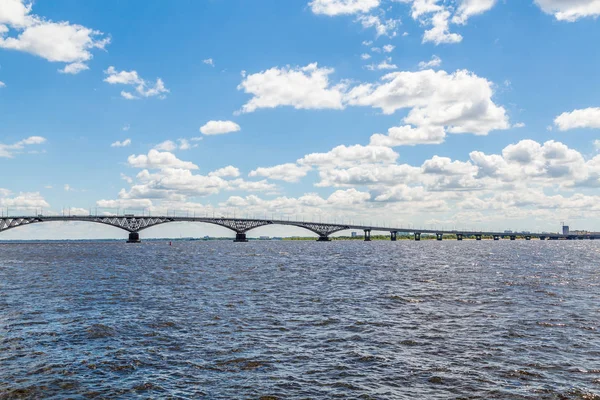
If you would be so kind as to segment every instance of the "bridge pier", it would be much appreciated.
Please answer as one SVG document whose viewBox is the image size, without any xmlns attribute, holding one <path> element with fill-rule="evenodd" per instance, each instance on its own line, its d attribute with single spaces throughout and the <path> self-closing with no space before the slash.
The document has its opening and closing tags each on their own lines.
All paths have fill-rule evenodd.
<svg viewBox="0 0 600 400">
<path fill-rule="evenodd" d="M 414 240 L 416 241 L 420 241 L 421 239 L 421 233 L 417 232 L 415 232 L 414 235 Z"/>
<path fill-rule="evenodd" d="M 463 241 L 463 234 L 457 234 L 456 236 L 458 241 Z"/>
<path fill-rule="evenodd" d="M 476 240 L 479 241 L 483 240 L 482 239 L 482 235 L 478 234 L 476 235 L 474 236 L 476 236 Z"/>
<path fill-rule="evenodd" d="M 129 234 L 129 239 L 128 237 L 127 243 L 141 243 L 140 237 L 138 232 L 133 232 Z"/>
<path fill-rule="evenodd" d="M 500 240 L 500 236 L 496 235 L 493 236 L 494 241 L 498 241 Z"/>
<path fill-rule="evenodd" d="M 397 241 L 397 231 L 391 231 L 391 241 Z"/>
<path fill-rule="evenodd" d="M 323 236 L 323 235 L 319 237 L 317 241 L 320 242 L 329 242 L 332 240 L 327 236 Z"/>
<path fill-rule="evenodd" d="M 235 242 L 248 242 L 247 238 L 245 233 L 236 233 L 236 237 L 234 241 Z"/>
<path fill-rule="evenodd" d="M 544 241 L 546 240 L 546 236 L 541 236 L 540 235 L 539 240 Z"/>
<path fill-rule="evenodd" d="M 442 241 L 443 239 L 443 234 L 439 233 L 436 233 L 436 240 L 438 241 Z"/>
<path fill-rule="evenodd" d="M 525 236 L 525 240 L 530 241 L 531 240 L 531 236 Z"/>
<path fill-rule="evenodd" d="M 364 232 L 364 237 L 365 237 L 364 241 L 371 241 L 371 230 L 369 229 L 365 229 Z"/>
<path fill-rule="evenodd" d="M 512 241 L 516 240 L 516 236 L 512 235 L 510 237 L 511 242 Z"/>
</svg>

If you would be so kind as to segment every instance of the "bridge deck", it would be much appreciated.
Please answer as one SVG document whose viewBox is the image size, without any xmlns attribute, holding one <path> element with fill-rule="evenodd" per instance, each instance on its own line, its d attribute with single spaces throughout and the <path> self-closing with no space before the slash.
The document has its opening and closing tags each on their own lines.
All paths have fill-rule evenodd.
<svg viewBox="0 0 600 400">
<path fill-rule="evenodd" d="M 397 233 L 412 234 L 453 235 L 491 237 L 509 237 L 514 236 L 536 238 L 570 239 L 583 237 L 593 239 L 600 237 L 595 235 L 567 235 L 555 233 L 533 233 L 461 230 L 427 229 L 351 224 L 269 219 L 199 217 L 153 216 L 121 216 L 117 215 L 97 216 L 92 215 L 84 216 L 26 216 L 4 217 L 0 218 L 0 232 L 17 227 L 36 223 L 58 221 L 76 221 L 100 223 L 113 226 L 127 231 L 131 233 L 137 233 L 150 227 L 166 223 L 179 222 L 197 222 L 215 224 L 229 229 L 244 237 L 247 232 L 258 227 L 272 225 L 283 225 L 301 227 L 319 235 L 320 237 L 325 238 L 334 233 L 346 230 L 360 230 L 364 231 L 389 232 L 395 237 Z"/>
</svg>

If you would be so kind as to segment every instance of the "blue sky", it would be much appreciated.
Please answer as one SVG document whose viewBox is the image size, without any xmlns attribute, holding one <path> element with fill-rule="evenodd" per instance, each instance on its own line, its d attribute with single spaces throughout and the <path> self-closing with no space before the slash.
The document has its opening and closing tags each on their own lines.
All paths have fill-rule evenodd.
<svg viewBox="0 0 600 400">
<path fill-rule="evenodd" d="M 60 214 L 65 207 L 75 214 L 124 212 L 262 215 L 266 214 L 434 226 L 558 231 L 562 220 L 580 229 L 600 230 L 600 158 L 598 154 L 600 119 L 597 40 L 599 35 L 600 0 L 529 0 L 519 1 L 469 0 L 240 0 L 99 2 L 0 0 L 0 207 L 12 214 Z M 39 226 L 3 233 L 2 238 L 37 237 L 122 237 L 122 232 L 78 225 Z M 183 225 L 169 230 L 153 229 L 149 236 L 216 234 L 219 228 Z M 255 234 L 286 234 L 288 228 L 263 229 Z"/>
</svg>

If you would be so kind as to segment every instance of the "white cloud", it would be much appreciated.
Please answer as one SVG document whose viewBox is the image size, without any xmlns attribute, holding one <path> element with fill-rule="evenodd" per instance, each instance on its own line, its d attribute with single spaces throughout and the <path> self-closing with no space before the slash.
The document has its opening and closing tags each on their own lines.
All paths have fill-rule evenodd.
<svg viewBox="0 0 600 400">
<path fill-rule="evenodd" d="M 400 24 L 400 20 L 396 19 L 389 19 L 385 20 L 375 15 L 360 15 L 357 19 L 361 24 L 364 28 L 375 28 L 377 37 L 384 36 L 393 37 L 397 35 L 397 28 Z"/>
<path fill-rule="evenodd" d="M 432 28 L 425 31 L 423 38 L 423 43 L 432 42 L 437 45 L 442 44 L 449 44 L 462 42 L 463 37 L 459 34 L 449 32 L 449 21 L 450 13 L 447 11 L 442 11 L 433 15 L 431 19 Z"/>
<path fill-rule="evenodd" d="M 64 187 L 64 191 L 69 192 L 74 191 L 74 190 L 69 184 L 65 184 Z"/>
<path fill-rule="evenodd" d="M 389 128 L 387 135 L 379 134 L 371 135 L 370 144 L 374 146 L 387 146 L 391 147 L 400 146 L 409 146 L 421 144 L 439 144 L 443 143 L 446 135 L 444 128 L 440 126 L 426 126 L 417 128 L 408 125 Z"/>
<path fill-rule="evenodd" d="M 0 81 L 0 88 L 2 88 L 6 87 L 6 84 L 4 82 Z"/>
<path fill-rule="evenodd" d="M 133 167 L 138 168 L 160 169 L 167 168 L 176 168 L 190 170 L 198 169 L 198 166 L 190 162 L 180 160 L 173 154 L 169 152 L 159 152 L 156 148 L 149 151 L 148 155 L 132 155 L 128 157 L 128 164 Z"/>
<path fill-rule="evenodd" d="M 596 151 L 600 151 L 600 140 L 596 139 L 598 140 L 594 140 L 593 145 L 596 150 Z"/>
<path fill-rule="evenodd" d="M 319 70 L 315 64 L 310 64 L 308 67 L 282 70 L 275 68 L 269 71 L 247 76 L 254 77 L 250 83 L 244 81 L 243 86 L 251 89 L 247 91 L 256 95 L 242 108 L 247 113 L 263 107 L 294 106 L 295 108 L 342 109 L 348 106 L 368 106 L 381 109 L 384 114 L 392 114 L 405 107 L 411 109 L 402 122 L 417 128 L 425 128 L 435 137 L 426 142 L 439 142 L 443 137 L 436 128 L 443 127 L 450 133 L 472 133 L 486 136 L 490 131 L 510 128 L 505 109 L 493 103 L 493 83 L 466 70 L 459 70 L 450 74 L 445 71 L 426 70 L 415 72 L 406 71 L 387 74 L 377 83 L 365 83 L 350 87 L 348 82 L 332 85 L 326 77 L 334 71 L 324 68 Z M 396 68 L 388 59 L 381 68 Z M 312 75 L 308 76 L 302 71 L 311 70 Z M 314 76 L 317 70 L 321 71 L 318 78 Z M 366 67 L 375 69 L 381 66 Z"/>
<path fill-rule="evenodd" d="M 262 72 L 248 75 L 237 88 L 253 95 L 253 98 L 242 107 L 242 112 L 253 112 L 261 108 L 273 108 L 281 106 L 292 106 L 297 109 L 343 109 L 342 98 L 343 92 L 346 86 L 342 84 L 331 86 L 328 78 L 335 70 L 327 68 L 319 68 L 316 62 L 307 66 L 293 68 L 289 66 L 281 68 L 276 67 Z"/>
<path fill-rule="evenodd" d="M 236 178 L 240 176 L 240 172 L 238 168 L 237 168 L 230 165 L 229 166 L 213 171 L 209 173 L 209 176 L 214 176 L 223 178 L 230 177 Z"/>
<path fill-rule="evenodd" d="M 103 49 L 111 41 L 102 32 L 66 21 L 62 22 L 54 22 L 48 19 L 31 13 L 33 3 L 23 0 L 4 0 L 0 6 L 0 48 L 26 52 L 43 58 L 51 62 L 60 62 L 69 64 L 59 71 L 64 73 L 75 74 L 88 68 L 86 63 L 93 58 L 91 51 L 95 49 Z M 9 31 L 6 25 L 13 29 L 17 35 L 13 36 L 7 35 Z"/>
<path fill-rule="evenodd" d="M 132 141 L 129 138 L 122 141 L 116 141 L 111 144 L 111 147 L 126 147 L 130 145 L 131 145 Z"/>
<path fill-rule="evenodd" d="M 178 146 L 177 145 L 176 143 L 170 140 L 163 141 L 165 142 L 160 143 L 153 148 L 159 151 L 165 151 L 170 152 L 176 150 Z"/>
<path fill-rule="evenodd" d="M 496 105 L 492 100 L 492 83 L 466 70 L 460 70 L 450 74 L 444 71 L 425 70 L 417 72 L 396 72 L 385 75 L 378 84 L 361 84 L 351 89 L 345 97 L 348 104 L 356 106 L 370 106 L 381 109 L 384 114 L 392 114 L 401 108 L 411 108 L 404 122 L 418 127 L 433 126 L 445 126 L 450 133 L 472 133 L 484 136 L 493 130 L 508 129 L 508 119 L 504 108 Z"/>
<path fill-rule="evenodd" d="M 309 4 L 313 13 L 318 14 L 322 14 L 332 16 L 348 14 L 365 13 L 379 6 L 381 0 L 312 0 Z"/>
<path fill-rule="evenodd" d="M 0 188 L 0 207 L 4 209 L 8 208 L 14 210 L 28 210 L 45 208 L 47 209 L 51 207 L 39 192 L 20 192 L 17 196 L 11 197 L 13 193 L 9 190 Z"/>
<path fill-rule="evenodd" d="M 47 142 L 45 138 L 38 136 L 32 136 L 17 142 L 9 145 L 0 143 L 0 158 L 12 158 L 15 154 L 19 154 L 26 146 L 33 145 L 38 145 Z"/>
<path fill-rule="evenodd" d="M 525 123 L 521 122 L 517 123 L 516 123 L 512 125 L 512 128 L 523 128 L 527 125 Z"/>
<path fill-rule="evenodd" d="M 133 179 L 130 177 L 122 173 L 121 174 L 120 173 L 121 179 L 125 180 L 127 183 L 131 184 L 133 183 Z"/>
<path fill-rule="evenodd" d="M 154 147 L 155 150 L 171 152 L 175 150 L 187 150 L 199 146 L 196 144 L 192 144 L 186 139 L 178 139 L 177 142 L 171 140 L 167 140 L 159 144 Z"/>
<path fill-rule="evenodd" d="M 125 91 L 121 91 L 120 93 L 122 97 L 128 100 L 133 100 L 138 99 L 140 98 L 136 96 L 129 92 Z"/>
<path fill-rule="evenodd" d="M 77 74 L 82 71 L 87 70 L 90 68 L 85 64 L 80 62 L 76 62 L 74 63 L 68 64 L 62 69 L 57 70 L 61 73 L 66 74 Z"/>
<path fill-rule="evenodd" d="M 132 100 L 140 97 L 152 97 L 157 96 L 162 99 L 166 97 L 165 94 L 169 92 L 161 78 L 157 78 L 156 82 L 153 84 L 141 78 L 135 70 L 129 71 L 117 71 L 113 66 L 109 66 L 104 72 L 107 76 L 104 81 L 112 85 L 117 84 L 129 85 L 135 87 L 135 92 L 140 96 L 136 96 L 130 92 L 125 91 L 121 91 L 121 96 L 127 99 Z"/>
<path fill-rule="evenodd" d="M 565 112 L 554 119 L 554 124 L 562 131 L 579 128 L 593 128 L 597 129 L 600 128 L 600 108 L 588 108 L 584 109 L 577 109 L 570 112 Z"/>
<path fill-rule="evenodd" d="M 598 17 L 600 14 L 600 0 L 534 0 L 537 5 L 545 12 L 549 14 L 553 14 L 557 20 L 564 21 L 573 22 L 581 18 L 588 17 Z"/>
<path fill-rule="evenodd" d="M 240 131 L 241 129 L 239 125 L 232 121 L 211 120 L 204 125 L 200 128 L 200 132 L 205 135 L 216 135 Z"/>
<path fill-rule="evenodd" d="M 366 60 L 370 59 L 371 57 L 371 55 L 367 53 L 363 53 L 362 55 L 361 53 L 361 59 Z"/>
<path fill-rule="evenodd" d="M 390 44 L 386 45 L 384 45 L 382 49 L 383 49 L 383 51 L 387 53 L 391 53 L 395 48 L 395 46 Z"/>
<path fill-rule="evenodd" d="M 298 182 L 302 177 L 306 176 L 308 171 L 311 169 L 310 166 L 300 165 L 293 163 L 288 163 L 270 167 L 264 167 L 258 168 L 250 172 L 248 176 L 255 177 L 260 176 L 276 180 L 280 180 L 288 182 Z"/>
<path fill-rule="evenodd" d="M 392 63 L 392 59 L 391 57 L 387 57 L 387 58 L 378 64 L 372 64 L 365 67 L 369 70 L 387 70 L 398 69 L 397 65 L 396 65 Z"/>
<path fill-rule="evenodd" d="M 442 61 L 438 56 L 434 55 L 433 55 L 430 61 L 424 62 L 426 61 L 423 61 L 419 62 L 419 69 L 426 69 L 439 67 L 441 65 Z"/>
<path fill-rule="evenodd" d="M 305 166 L 345 166 L 366 163 L 393 163 L 398 158 L 398 154 L 389 148 L 381 146 L 369 146 L 357 145 L 349 146 L 341 145 L 334 148 L 330 151 L 326 153 L 311 153 L 298 160 L 299 164 Z"/>
<path fill-rule="evenodd" d="M 130 128 L 130 124 L 125 124 L 122 128 L 123 131 L 129 131 L 131 127 Z"/>
<path fill-rule="evenodd" d="M 215 66 L 214 64 L 214 60 L 211 58 L 207 58 L 209 59 L 204 59 L 202 62 L 205 64 L 209 65 L 213 67 Z"/>
<path fill-rule="evenodd" d="M 478 15 L 486 12 L 490 10 L 495 4 L 497 0 L 461 0 L 458 7 L 457 11 L 452 20 L 452 22 L 459 24 L 466 24 L 467 20 L 472 16 Z"/>
</svg>

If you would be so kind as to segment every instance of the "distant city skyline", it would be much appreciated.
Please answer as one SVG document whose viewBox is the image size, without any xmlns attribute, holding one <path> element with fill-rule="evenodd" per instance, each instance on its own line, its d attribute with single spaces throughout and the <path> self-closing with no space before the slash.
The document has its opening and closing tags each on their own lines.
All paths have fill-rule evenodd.
<svg viewBox="0 0 600 400">
<path fill-rule="evenodd" d="M 84 2 L 76 0 L 49 1 L 0 0 L 0 170 L 0 209 L 13 215 L 106 213 L 227 215 L 360 221 L 375 224 L 452 227 L 494 231 L 560 231 L 562 221 L 573 230 L 600 231 L 600 115 L 597 38 L 600 33 L 598 0 L 526 0 L 518 3 L 489 0 L 259 0 Z M 3 232 L 0 239 L 49 238 L 122 238 L 122 232 L 110 227 L 71 223 L 50 227 L 43 224 Z M 178 224 L 148 229 L 147 237 L 228 236 L 230 232 L 208 225 Z M 304 230 L 286 227 L 264 227 L 248 236 L 305 236 Z"/>
</svg>

